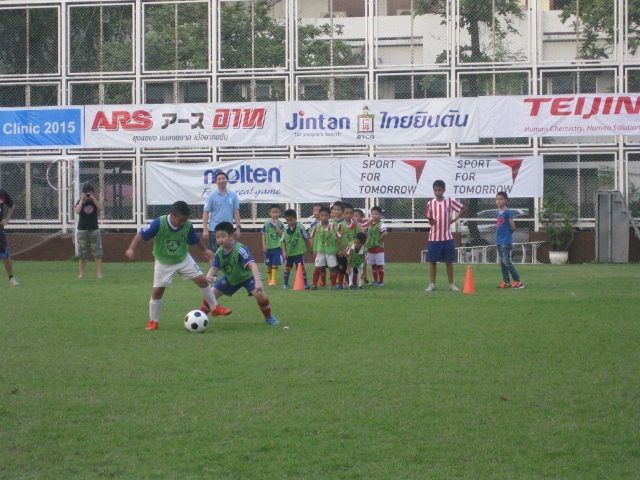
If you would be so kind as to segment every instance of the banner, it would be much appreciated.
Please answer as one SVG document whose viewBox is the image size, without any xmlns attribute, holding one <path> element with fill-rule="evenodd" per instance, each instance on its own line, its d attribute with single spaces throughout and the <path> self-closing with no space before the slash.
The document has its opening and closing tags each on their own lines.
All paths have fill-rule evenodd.
<svg viewBox="0 0 640 480">
<path fill-rule="evenodd" d="M 0 109 L 0 149 L 22 149 L 79 148 L 83 146 L 82 135 L 82 127 L 83 107 L 44 107 L 40 108 L 22 108 Z"/>
<path fill-rule="evenodd" d="M 479 116 L 483 119 L 479 128 L 479 137 L 484 138 L 495 138 L 569 136 L 640 135 L 640 95 L 636 94 L 617 95 L 597 94 L 581 95 L 577 94 L 557 96 L 510 96 L 480 97 L 478 101 Z"/>
<path fill-rule="evenodd" d="M 510 197 L 541 197 L 543 192 L 543 160 L 541 156 L 534 157 L 504 158 L 458 158 L 440 157 L 418 158 L 389 158 L 341 159 L 341 193 L 343 198 L 377 197 L 382 198 L 433 198 L 433 181 L 442 179 L 446 185 L 446 196 L 458 198 L 494 198 L 499 191 L 506 191 Z"/>
<path fill-rule="evenodd" d="M 275 120 L 276 110 L 274 102 L 255 102 L 251 103 L 184 104 L 136 105 L 101 105 L 85 107 L 85 148 L 117 148 L 140 147 L 163 148 L 193 148 L 235 146 L 276 146 L 276 135 Z"/>
<path fill-rule="evenodd" d="M 476 98 L 451 98 L 449 99 L 434 99 L 347 101 L 277 102 L 277 137 L 279 145 L 395 145 L 447 143 L 478 143 L 478 130 L 476 106 L 477 102 Z"/>
<path fill-rule="evenodd" d="M 190 204 L 203 204 L 207 196 L 216 189 L 215 178 L 216 171 L 224 171 L 229 178 L 228 187 L 238 195 L 240 202 L 267 203 L 307 203 L 323 201 L 334 201 L 340 199 L 340 161 L 336 159 L 274 160 L 229 161 L 212 163 L 191 163 L 145 162 L 146 186 L 146 202 L 150 205 L 164 205 L 171 204 L 178 200 L 183 200 Z"/>
</svg>

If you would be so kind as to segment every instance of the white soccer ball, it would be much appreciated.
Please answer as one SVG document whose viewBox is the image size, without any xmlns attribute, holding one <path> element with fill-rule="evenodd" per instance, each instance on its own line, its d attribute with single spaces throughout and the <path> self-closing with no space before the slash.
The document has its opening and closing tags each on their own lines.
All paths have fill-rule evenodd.
<svg viewBox="0 0 640 480">
<path fill-rule="evenodd" d="M 207 314 L 199 310 L 190 311 L 185 317 L 184 322 L 185 327 L 189 332 L 196 333 L 203 333 L 206 329 L 209 323 L 208 319 Z"/>
</svg>

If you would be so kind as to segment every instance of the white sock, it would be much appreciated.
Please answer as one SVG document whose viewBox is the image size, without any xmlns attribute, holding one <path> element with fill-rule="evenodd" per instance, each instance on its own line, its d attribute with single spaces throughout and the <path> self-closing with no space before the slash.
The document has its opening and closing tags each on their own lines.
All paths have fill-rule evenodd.
<svg viewBox="0 0 640 480">
<path fill-rule="evenodd" d="M 158 322 L 160 312 L 162 303 L 162 299 L 154 300 L 155 299 L 150 299 L 149 306 L 149 312 L 150 320 L 154 320 L 154 321 Z"/>
<path fill-rule="evenodd" d="M 212 287 L 208 286 L 204 288 L 200 288 L 201 293 L 203 298 L 207 301 L 211 310 L 214 310 L 217 304 L 217 301 L 214 293 Z"/>
</svg>

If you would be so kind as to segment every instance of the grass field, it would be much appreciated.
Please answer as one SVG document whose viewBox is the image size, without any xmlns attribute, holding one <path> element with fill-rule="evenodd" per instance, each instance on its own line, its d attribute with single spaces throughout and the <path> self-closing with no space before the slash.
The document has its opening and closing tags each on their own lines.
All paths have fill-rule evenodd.
<svg viewBox="0 0 640 480">
<path fill-rule="evenodd" d="M 151 263 L 105 264 L 103 280 L 92 278 L 93 266 L 88 264 L 86 278 L 78 281 L 76 262 L 14 262 L 14 269 L 21 286 L 11 289 L 5 279 L 0 290 L 0 479 L 290 479 L 637 479 L 640 475 L 640 267 L 636 265 L 519 266 L 526 289 L 518 291 L 496 290 L 500 277 L 498 266 L 473 266 L 476 295 L 438 291 L 426 294 L 428 268 L 418 264 L 387 264 L 385 287 L 357 291 L 283 291 L 280 286 L 267 288 L 280 327 L 267 327 L 254 300 L 241 293 L 221 303 L 235 310 L 230 317 L 214 319 L 205 334 L 189 334 L 181 324 L 185 313 L 201 304 L 198 289 L 190 282 L 175 281 L 167 290 L 158 332 L 145 332 L 153 268 Z M 456 266 L 456 283 L 462 288 L 466 266 Z M 445 287 L 443 265 L 439 271 L 439 288 Z"/>
</svg>

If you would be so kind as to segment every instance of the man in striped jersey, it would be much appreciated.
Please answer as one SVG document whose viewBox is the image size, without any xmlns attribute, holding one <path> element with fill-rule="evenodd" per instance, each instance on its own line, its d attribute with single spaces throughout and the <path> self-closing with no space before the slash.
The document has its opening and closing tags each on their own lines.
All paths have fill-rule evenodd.
<svg viewBox="0 0 640 480">
<path fill-rule="evenodd" d="M 428 292 L 436 290 L 436 283 L 437 261 L 445 261 L 450 291 L 460 291 L 453 282 L 453 267 L 452 263 L 455 257 L 455 248 L 450 225 L 459 219 L 466 212 L 467 207 L 453 199 L 443 196 L 446 189 L 445 181 L 437 180 L 433 183 L 434 199 L 428 201 L 425 214 L 430 224 L 427 258 L 430 263 L 430 283 L 426 290 Z M 451 218 L 454 210 L 458 214 Z"/>
</svg>

